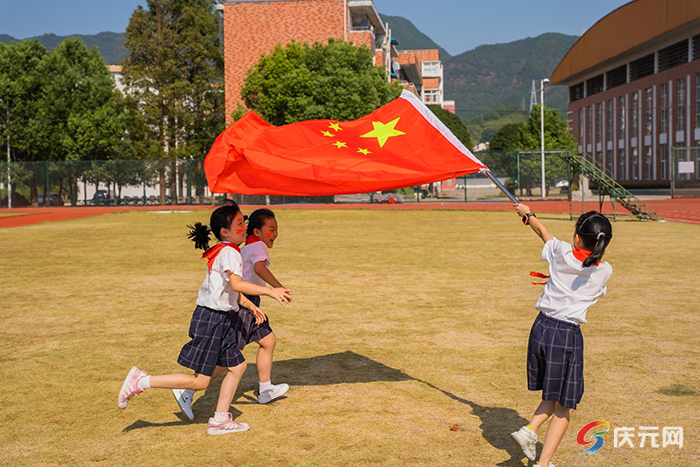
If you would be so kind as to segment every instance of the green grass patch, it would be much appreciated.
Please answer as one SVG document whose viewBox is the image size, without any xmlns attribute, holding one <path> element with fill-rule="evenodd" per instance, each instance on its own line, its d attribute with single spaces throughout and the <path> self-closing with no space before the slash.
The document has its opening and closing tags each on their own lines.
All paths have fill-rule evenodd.
<svg viewBox="0 0 700 467">
<path fill-rule="evenodd" d="M 659 393 L 666 395 L 673 396 L 694 396 L 698 395 L 698 392 L 688 387 L 681 384 L 672 384 L 674 385 L 667 386 L 659 389 Z"/>
<path fill-rule="evenodd" d="M 116 408 L 117 393 L 129 368 L 134 364 L 155 375 L 183 370 L 175 360 L 187 339 L 189 320 L 207 266 L 186 236 L 186 225 L 200 220 L 208 223 L 207 211 L 158 216 L 145 212 L 130 212 L 0 230 L 0 378 L 3 396 L 0 405 L 0 465 L 185 465 L 422 466 L 529 466 L 512 448 L 508 434 L 527 422 L 541 397 L 526 390 L 525 360 L 528 335 L 541 287 L 531 285 L 530 271 L 547 271 L 540 257 L 542 244 L 514 213 L 448 211 L 278 210 L 280 235 L 271 252 L 271 269 L 285 286 L 296 289 L 294 305 L 283 308 L 264 297 L 262 305 L 278 338 L 272 382 L 288 382 L 291 387 L 287 397 L 267 405 L 256 404 L 253 393 L 257 386 L 254 345 L 244 350 L 249 365 L 232 406 L 235 419 L 251 424 L 250 432 L 208 437 L 205 426 L 215 407 L 219 382 L 195 396 L 193 423 L 182 415 L 169 391 L 150 390 L 132 400 L 124 411 Z M 615 269 L 606 294 L 590 311 L 584 328 L 586 392 L 555 457 L 556 465 L 655 465 L 696 466 L 700 457 L 700 405 L 687 398 L 668 398 L 658 387 L 700 388 L 700 324 L 697 261 L 700 256 L 700 226 L 679 223 L 617 222 L 606 258 Z M 611 429 L 596 456 L 583 456 L 575 437 L 585 423 L 605 419 L 614 427 L 683 426 L 685 447 L 615 449 Z M 543 221 L 558 238 L 570 240 L 575 222 L 553 216 Z"/>
</svg>

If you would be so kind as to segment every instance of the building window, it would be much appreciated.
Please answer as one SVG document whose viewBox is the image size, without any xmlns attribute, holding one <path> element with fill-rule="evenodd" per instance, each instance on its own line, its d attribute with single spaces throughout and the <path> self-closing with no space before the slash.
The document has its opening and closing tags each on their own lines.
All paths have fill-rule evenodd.
<svg viewBox="0 0 700 467">
<path fill-rule="evenodd" d="M 660 168 L 660 180 L 664 180 L 668 179 L 668 145 L 664 144 L 659 146 Z"/>
<path fill-rule="evenodd" d="M 441 61 L 426 61 L 422 63 L 422 77 L 441 77 Z"/>
<path fill-rule="evenodd" d="M 685 78 L 677 79 L 677 131 L 685 131 Z"/>
<path fill-rule="evenodd" d="M 573 102 L 577 100 L 582 99 L 584 96 L 584 85 L 583 83 L 579 83 L 577 84 L 569 87 L 569 102 Z"/>
<path fill-rule="evenodd" d="M 596 143 L 601 143 L 602 135 L 602 103 L 598 103 L 597 105 L 596 103 Z"/>
<path fill-rule="evenodd" d="M 591 144 L 592 126 L 592 106 L 588 106 L 586 109 L 586 144 L 589 145 Z"/>
<path fill-rule="evenodd" d="M 627 83 L 627 66 L 626 64 L 609 71 L 606 73 L 607 83 L 607 89 L 611 89 L 613 88 Z"/>
<path fill-rule="evenodd" d="M 586 95 L 587 97 L 604 91 L 604 76 L 605 75 L 601 74 L 587 80 L 586 83 Z"/>
<path fill-rule="evenodd" d="M 626 113 L 626 97 L 620 95 L 618 103 L 618 139 L 623 140 L 625 137 Z"/>
<path fill-rule="evenodd" d="M 596 152 L 595 161 L 598 168 L 603 168 L 604 166 L 603 154 L 602 151 L 598 151 Z"/>
<path fill-rule="evenodd" d="M 700 128 L 700 73 L 695 75 L 695 115 L 696 119 L 695 126 L 696 128 Z"/>
<path fill-rule="evenodd" d="M 611 176 L 612 178 L 614 169 L 613 164 L 613 152 L 609 151 L 605 160 L 606 162 L 607 174 Z"/>
<path fill-rule="evenodd" d="M 608 100 L 606 106 L 606 141 L 613 141 L 613 100 Z"/>
<path fill-rule="evenodd" d="M 688 62 L 688 39 L 684 40 L 658 51 L 658 71 L 660 72 L 676 66 L 684 64 Z"/>
<path fill-rule="evenodd" d="M 693 51 L 693 60 L 697 60 L 700 56 L 700 34 L 699 34 L 692 37 Z"/>
<path fill-rule="evenodd" d="M 427 104 L 438 104 L 441 102 L 440 97 L 440 90 L 438 89 L 425 89 L 423 90 L 424 96 L 424 102 Z"/>
<path fill-rule="evenodd" d="M 638 115 L 639 97 L 637 92 L 632 94 L 632 101 L 631 130 L 632 134 L 631 137 L 633 138 L 637 137 L 638 133 Z"/>
<path fill-rule="evenodd" d="M 640 58 L 634 61 L 630 62 L 630 81 L 632 81 L 654 74 L 654 55 L 653 53 L 646 56 Z"/>
<path fill-rule="evenodd" d="M 646 146 L 645 149 L 645 179 L 647 180 L 651 180 L 652 178 L 652 147 L 650 146 Z"/>
<path fill-rule="evenodd" d="M 649 88 L 645 90 L 644 115 L 645 113 L 645 135 L 651 135 L 652 129 L 652 90 L 653 89 Z"/>
<path fill-rule="evenodd" d="M 667 133 L 668 113 L 668 84 L 666 83 L 660 84 L 660 133 Z"/>
<path fill-rule="evenodd" d="M 583 145 L 584 143 L 584 117 L 583 108 L 579 108 L 578 113 L 578 128 L 579 126 L 578 138 L 579 144 Z"/>
<path fill-rule="evenodd" d="M 626 172 L 626 154 L 625 149 L 618 149 L 618 172 L 617 176 L 618 180 L 623 180 L 627 179 Z"/>
<path fill-rule="evenodd" d="M 639 154 L 638 147 L 635 147 L 630 150 L 632 151 L 631 158 L 631 165 L 632 163 L 631 172 L 631 178 L 634 180 L 638 180 L 639 162 Z"/>
</svg>

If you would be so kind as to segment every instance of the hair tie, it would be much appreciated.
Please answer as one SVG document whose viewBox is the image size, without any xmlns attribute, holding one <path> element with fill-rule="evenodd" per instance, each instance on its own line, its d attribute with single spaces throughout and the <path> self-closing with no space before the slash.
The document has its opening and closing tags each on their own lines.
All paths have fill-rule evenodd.
<svg viewBox="0 0 700 467">
<path fill-rule="evenodd" d="M 597 236 L 597 240 L 598 240 L 602 237 L 605 237 L 605 233 L 603 232 L 599 232 Z"/>
<path fill-rule="evenodd" d="M 206 230 L 208 231 L 206 232 L 212 232 L 212 230 L 210 226 L 207 226 Z"/>
</svg>

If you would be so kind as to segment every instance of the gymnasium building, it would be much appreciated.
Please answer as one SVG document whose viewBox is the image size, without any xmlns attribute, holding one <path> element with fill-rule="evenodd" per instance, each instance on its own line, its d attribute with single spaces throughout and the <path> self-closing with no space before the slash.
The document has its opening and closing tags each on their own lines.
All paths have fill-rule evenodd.
<svg viewBox="0 0 700 467">
<path fill-rule="evenodd" d="M 631 188 L 668 186 L 673 172 L 677 181 L 696 183 L 700 176 L 700 151 L 683 149 L 700 145 L 700 0 L 634 0 L 620 7 L 601 19 L 580 37 L 557 66 L 552 76 L 552 84 L 569 86 L 568 119 L 570 130 L 578 142 L 578 153 L 591 158 L 619 183 Z"/>
</svg>

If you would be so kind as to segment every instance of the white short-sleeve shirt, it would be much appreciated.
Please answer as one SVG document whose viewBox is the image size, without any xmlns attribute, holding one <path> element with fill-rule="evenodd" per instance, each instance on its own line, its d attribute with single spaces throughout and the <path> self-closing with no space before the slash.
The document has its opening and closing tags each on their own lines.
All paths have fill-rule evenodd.
<svg viewBox="0 0 700 467">
<path fill-rule="evenodd" d="M 211 270 L 207 272 L 206 276 L 199 290 L 196 305 L 207 307 L 215 310 L 224 311 L 238 310 L 238 292 L 233 291 L 231 287 L 227 271 L 228 271 L 242 278 L 242 259 L 240 254 L 234 247 L 224 247 L 219 252 L 213 262 Z"/>
<path fill-rule="evenodd" d="M 586 322 L 586 312 L 597 301 L 598 297 L 605 295 L 606 291 L 606 283 L 612 273 L 612 267 L 606 262 L 602 262 L 597 266 L 582 267 L 582 262 L 573 255 L 573 247 L 569 243 L 553 238 L 546 242 L 542 251 L 542 259 L 549 263 L 550 277 L 545 285 L 543 293 L 535 305 L 536 309 L 551 317 L 579 324 Z"/>
<path fill-rule="evenodd" d="M 241 252 L 243 263 L 243 280 L 257 285 L 265 287 L 266 285 L 265 281 L 256 274 L 254 268 L 255 263 L 263 261 L 268 269 L 270 264 L 269 251 L 267 245 L 262 241 L 257 241 L 246 245 L 242 248 Z"/>
</svg>

